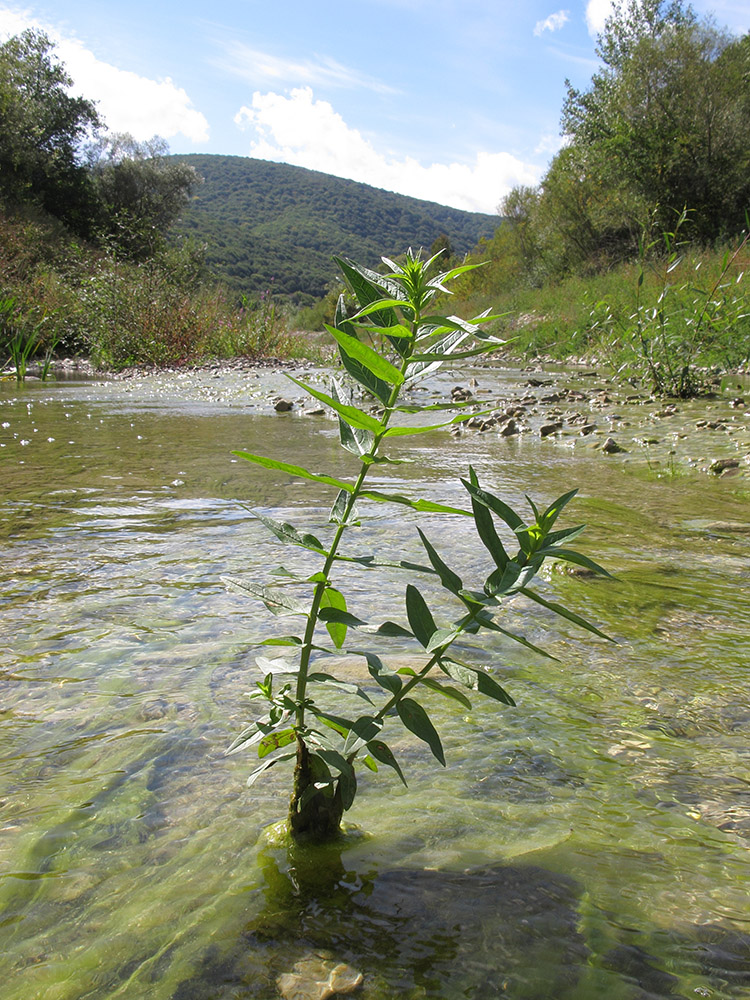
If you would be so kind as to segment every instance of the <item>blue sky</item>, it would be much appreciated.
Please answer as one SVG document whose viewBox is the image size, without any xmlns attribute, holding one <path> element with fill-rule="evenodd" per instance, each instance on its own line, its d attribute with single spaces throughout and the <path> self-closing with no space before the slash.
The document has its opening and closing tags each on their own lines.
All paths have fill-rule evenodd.
<svg viewBox="0 0 750 1000">
<path fill-rule="evenodd" d="M 254 156 L 316 169 L 463 209 L 494 212 L 504 194 L 516 184 L 536 184 L 560 144 L 559 119 L 567 79 L 584 88 L 596 68 L 595 39 L 610 9 L 609 0 L 491 0 L 219 0 L 128 0 L 127 4 L 95 0 L 41 0 L 20 6 L 0 2 L 0 40 L 32 25 L 48 32 L 75 83 L 74 91 L 96 101 L 111 131 L 128 131 L 141 140 L 157 134 L 167 139 L 173 152 L 203 152 Z M 750 29 L 749 0 L 693 0 L 694 10 L 739 34 Z"/>
</svg>

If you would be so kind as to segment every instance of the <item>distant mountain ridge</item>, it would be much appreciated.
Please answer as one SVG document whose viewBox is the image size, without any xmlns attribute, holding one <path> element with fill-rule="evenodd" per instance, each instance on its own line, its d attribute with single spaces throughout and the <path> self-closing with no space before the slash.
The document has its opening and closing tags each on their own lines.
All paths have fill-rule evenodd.
<svg viewBox="0 0 750 1000">
<path fill-rule="evenodd" d="M 272 287 L 304 303 L 322 295 L 338 271 L 330 258 L 336 253 L 375 267 L 381 255 L 398 255 L 410 246 L 429 248 L 437 237 L 446 234 L 454 253 L 464 253 L 475 247 L 481 237 L 491 237 L 501 221 L 497 216 L 467 212 L 378 189 L 365 184 L 294 166 L 238 156 L 193 154 L 174 157 L 193 166 L 204 180 L 174 231 L 206 242 L 209 265 L 238 294 L 256 293 Z"/>
</svg>

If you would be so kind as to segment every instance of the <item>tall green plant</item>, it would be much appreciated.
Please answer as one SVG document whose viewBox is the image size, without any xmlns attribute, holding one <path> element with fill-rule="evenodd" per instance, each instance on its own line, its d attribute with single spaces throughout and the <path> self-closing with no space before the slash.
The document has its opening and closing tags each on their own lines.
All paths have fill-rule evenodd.
<svg viewBox="0 0 750 1000">
<path fill-rule="evenodd" d="M 680 236 L 690 212 L 682 210 L 673 229 L 648 242 L 642 240 L 634 310 L 623 320 L 606 300 L 598 301 L 592 311 L 592 328 L 608 331 L 608 349 L 618 373 L 646 380 L 655 394 L 685 398 L 697 395 L 707 387 L 705 375 L 700 369 L 700 359 L 710 355 L 717 347 L 731 342 L 750 312 L 750 307 L 744 271 L 733 274 L 734 267 L 750 238 L 747 234 L 734 250 L 724 253 L 717 276 L 706 285 L 701 280 L 701 259 L 693 268 L 693 272 L 686 281 L 679 278 L 688 244 Z M 655 279 L 656 291 L 654 295 L 647 294 L 645 281 L 648 270 Z M 736 344 L 738 355 L 742 349 Z"/>
<path fill-rule="evenodd" d="M 566 546 L 582 529 L 553 530 L 558 517 L 576 491 L 567 492 L 542 512 L 529 500 L 533 517 L 527 521 L 479 483 L 473 468 L 462 482 L 468 496 L 469 510 L 367 487 L 371 467 L 392 461 L 382 451 L 391 440 L 465 420 L 469 414 L 454 415 L 447 423 L 417 426 L 397 422 L 401 414 L 443 409 L 454 404 L 416 406 L 399 402 L 403 390 L 446 364 L 487 354 L 503 344 L 481 330 L 487 314 L 469 321 L 431 314 L 430 304 L 436 295 L 448 292 L 445 284 L 474 265 L 467 265 L 431 276 L 436 257 L 424 262 L 410 251 L 400 265 L 383 257 L 389 273 L 380 275 L 343 258 L 337 261 L 360 308 L 348 319 L 341 297 L 334 324 L 326 327 L 338 346 L 344 369 L 377 407 L 376 414 L 348 402 L 342 382 L 334 377 L 329 394 L 290 376 L 291 380 L 337 413 L 342 446 L 358 458 L 358 472 L 348 481 L 272 458 L 241 452 L 234 453 L 256 465 L 333 487 L 337 492 L 329 517 L 331 536 L 323 541 L 313 533 L 259 513 L 255 514 L 280 541 L 307 549 L 318 568 L 306 577 L 286 579 L 281 587 L 229 578 L 230 586 L 264 603 L 274 614 L 300 616 L 300 632 L 267 640 L 265 644 L 289 648 L 292 654 L 273 661 L 259 655 L 257 663 L 263 673 L 253 696 L 266 703 L 266 711 L 231 744 L 230 753 L 253 748 L 261 760 L 247 784 L 279 762 L 295 760 L 288 826 L 294 839 L 329 840 L 338 834 L 343 812 L 351 807 L 357 791 L 356 767 L 389 766 L 406 784 L 402 769 L 382 734 L 394 719 L 427 744 L 438 762 L 446 764 L 441 739 L 418 695 L 429 690 L 469 708 L 468 690 L 509 706 L 514 700 L 485 668 L 467 663 L 453 651 L 458 640 L 485 630 L 499 633 L 544 656 L 542 650 L 494 620 L 504 601 L 518 594 L 600 636 L 601 632 L 571 611 L 542 597 L 529 585 L 547 558 L 563 559 L 605 573 L 597 564 Z M 424 514 L 451 515 L 470 518 L 491 560 L 491 572 L 481 584 L 470 588 L 442 557 L 420 526 L 417 530 L 427 558 L 425 566 L 405 560 L 386 562 L 370 554 L 344 554 L 340 547 L 349 527 L 358 523 L 357 504 L 362 500 L 399 504 Z M 379 566 L 396 566 L 440 583 L 459 605 L 459 615 L 449 623 L 439 623 L 415 581 L 405 588 L 405 624 L 389 621 L 368 623 L 351 613 L 338 578 L 344 568 L 369 571 Z M 361 686 L 343 681 L 325 669 L 325 657 L 343 653 L 361 658 L 380 695 L 379 700 Z M 407 667 L 391 671 L 380 657 L 380 646 L 392 638 L 415 644 L 419 652 Z M 324 699 L 326 692 L 344 692 L 365 703 L 364 709 L 345 714 Z M 517 548 L 511 554 L 502 542 L 495 518 L 509 528 Z M 379 644 L 374 649 L 362 647 L 366 638 Z M 308 594 L 306 604 L 297 597 L 296 589 Z M 348 645 L 352 631 L 363 639 Z"/>
</svg>

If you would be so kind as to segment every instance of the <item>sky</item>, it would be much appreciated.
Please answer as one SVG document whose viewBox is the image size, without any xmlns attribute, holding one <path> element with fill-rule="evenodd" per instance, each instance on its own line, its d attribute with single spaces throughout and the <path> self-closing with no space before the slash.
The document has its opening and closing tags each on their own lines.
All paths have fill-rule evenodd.
<svg viewBox="0 0 750 1000">
<path fill-rule="evenodd" d="M 159 134 L 176 154 L 196 152 L 249 156 L 311 168 L 460 209 L 493 213 L 512 186 L 537 184 L 561 143 L 559 124 L 567 77 L 576 88 L 585 88 L 597 68 L 596 37 L 610 11 L 610 0 L 523 0 L 212 0 L 127 0 L 45 0 L 19 5 L 0 2 L 0 42 L 29 26 L 47 32 L 74 83 L 71 92 L 94 100 L 110 132 L 129 132 L 139 141 Z M 694 11 L 739 35 L 750 30 L 749 0 L 693 0 Z"/>
</svg>

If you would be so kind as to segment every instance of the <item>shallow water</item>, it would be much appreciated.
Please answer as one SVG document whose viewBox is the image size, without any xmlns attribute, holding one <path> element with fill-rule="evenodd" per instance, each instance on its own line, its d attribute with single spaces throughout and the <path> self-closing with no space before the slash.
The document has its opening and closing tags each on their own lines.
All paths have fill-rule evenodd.
<svg viewBox="0 0 750 1000">
<path fill-rule="evenodd" d="M 289 775 L 276 770 L 247 790 L 251 759 L 222 752 L 252 713 L 255 642 L 286 627 L 223 586 L 223 574 L 266 580 L 276 567 L 301 568 L 299 551 L 281 547 L 250 514 L 247 504 L 325 533 L 330 490 L 251 467 L 230 454 L 241 447 L 344 476 L 350 467 L 327 417 L 273 413 L 271 399 L 290 390 L 281 373 L 256 372 L 55 385 L 0 383 L 1 701 L 0 962 L 2 1000 L 132 997 L 276 997 L 276 978 L 312 949 L 325 949 L 365 973 L 361 996 L 554 998 L 739 997 L 750 996 L 750 692 L 746 678 L 750 657 L 750 479 L 715 477 L 699 471 L 709 459 L 744 451 L 748 422 L 722 399 L 658 418 L 648 402 L 614 400 L 608 426 L 633 425 L 626 454 L 607 456 L 576 437 L 429 434 L 401 441 L 389 483 L 442 502 L 463 503 L 458 478 L 473 463 L 481 479 L 516 506 L 526 493 L 544 502 L 578 485 L 568 523 L 588 522 L 580 546 L 617 576 L 614 582 L 547 573 L 544 591 L 601 625 L 619 644 L 609 644 L 516 602 L 507 620 L 560 658 L 558 663 L 491 639 L 481 654 L 519 703 L 516 709 L 481 704 L 456 712 L 432 702 L 449 765 L 440 769 L 420 745 L 395 733 L 392 743 L 406 768 L 408 790 L 390 772 L 361 778 L 362 790 L 348 818 L 359 828 L 339 849 L 289 857 L 265 832 L 285 811 Z M 365 505 L 351 550 L 420 558 L 413 515 Z M 367 619 L 397 616 L 405 579 L 367 574 L 344 582 L 352 611 Z M 469 580 L 485 563 L 462 519 L 438 519 L 426 531 Z M 488 399 L 512 396 L 524 380 L 518 372 L 476 371 Z M 694 429 L 698 419 L 721 413 L 724 427 Z M 456 377 L 429 384 L 424 395 L 448 392 Z M 649 425 L 650 445 L 630 444 Z"/>
</svg>

